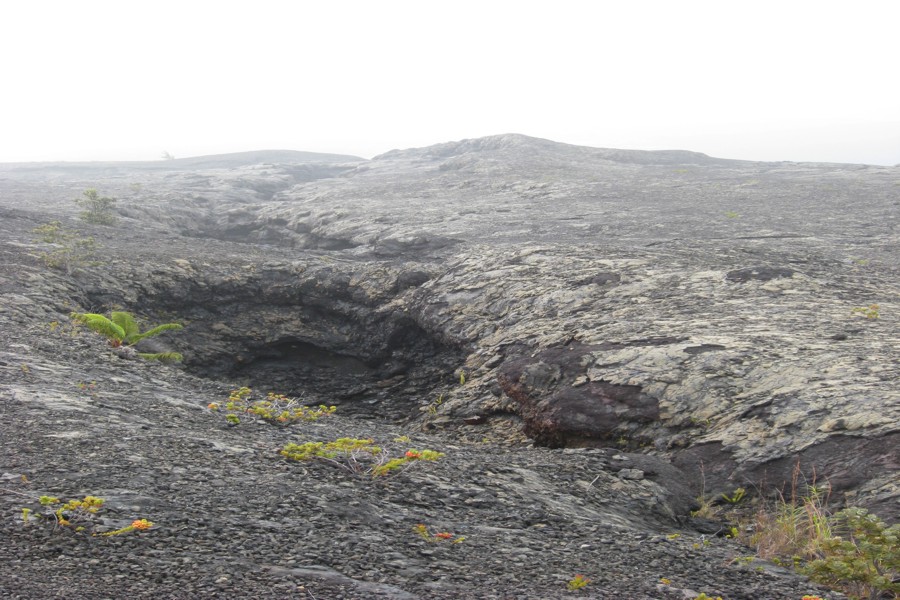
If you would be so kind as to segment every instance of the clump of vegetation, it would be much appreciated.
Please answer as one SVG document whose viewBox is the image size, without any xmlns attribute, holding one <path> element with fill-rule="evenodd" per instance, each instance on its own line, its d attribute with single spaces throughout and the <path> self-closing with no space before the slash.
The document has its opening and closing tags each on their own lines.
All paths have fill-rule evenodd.
<svg viewBox="0 0 900 600">
<path fill-rule="evenodd" d="M 430 415 L 436 415 L 439 407 L 443 404 L 444 400 L 444 395 L 440 394 L 438 398 L 427 406 L 427 410 Z"/>
<path fill-rule="evenodd" d="M 112 311 L 109 318 L 99 314 L 74 312 L 69 316 L 73 321 L 84 324 L 90 329 L 105 336 L 112 347 L 132 346 L 143 339 L 155 336 L 169 330 L 179 330 L 184 327 L 178 323 L 168 323 L 156 326 L 144 332 L 140 332 L 140 328 L 132 315 L 126 312 Z M 166 352 L 162 353 L 135 353 L 136 355 L 149 360 L 155 360 L 163 362 L 177 362 L 183 360 L 182 354 L 175 352 Z"/>
<path fill-rule="evenodd" d="M 303 405 L 296 399 L 280 394 L 269 392 L 265 399 L 253 400 L 251 388 L 242 387 L 232 391 L 224 407 L 218 403 L 207 404 L 209 409 L 215 411 L 224 410 L 228 422 L 234 425 L 240 424 L 240 415 L 251 415 L 273 424 L 287 424 L 299 421 L 311 422 L 335 412 L 337 407 L 321 405 L 315 408 Z"/>
<path fill-rule="evenodd" d="M 93 531 L 96 527 L 95 516 L 105 502 L 102 498 L 88 495 L 81 499 L 73 499 L 63 502 L 58 498 L 50 496 L 41 496 L 37 501 L 44 510 L 37 512 L 31 508 L 22 508 L 22 516 L 24 524 L 28 525 L 34 521 L 44 521 L 54 523 L 57 528 L 67 528 L 79 533 L 90 531 L 91 535 L 97 537 L 106 537 L 124 534 L 136 530 L 143 530 L 151 528 L 154 524 L 146 519 L 134 520 L 130 525 L 113 531 L 99 532 Z"/>
<path fill-rule="evenodd" d="M 744 498 L 746 494 L 746 490 L 742 487 L 737 487 L 734 491 L 732 495 L 730 496 L 724 493 L 721 495 L 724 500 L 730 504 L 737 504 Z"/>
<path fill-rule="evenodd" d="M 867 307 L 856 307 L 852 309 L 851 314 L 863 316 L 868 319 L 878 319 L 880 316 L 880 308 L 878 304 L 872 304 Z"/>
<path fill-rule="evenodd" d="M 861 508 L 851 507 L 832 514 L 827 510 L 828 488 L 810 484 L 799 494 L 799 465 L 795 468 L 790 497 L 780 496 L 773 506 L 764 506 L 758 511 L 749 537 L 743 540 L 755 548 L 759 557 L 792 566 L 815 581 L 841 591 L 858 600 L 873 600 L 887 593 L 900 599 L 900 523 L 888 527 L 882 520 Z"/>
<path fill-rule="evenodd" d="M 320 460 L 337 466 L 354 474 L 367 474 L 374 478 L 387 475 L 419 461 L 434 462 L 445 454 L 430 450 L 407 450 L 403 457 L 391 458 L 385 450 L 375 445 L 373 439 L 340 438 L 332 442 L 308 442 L 301 444 L 289 443 L 280 451 L 281 455 L 291 460 L 302 461 Z"/>
<path fill-rule="evenodd" d="M 109 197 L 101 197 L 96 189 L 90 188 L 84 191 L 81 198 L 75 199 L 75 203 L 85 210 L 79 214 L 79 218 L 86 222 L 99 225 L 113 225 L 116 220 L 114 210 L 117 199 Z"/>
<path fill-rule="evenodd" d="M 38 234 L 38 240 L 51 245 L 52 249 L 39 255 L 44 264 L 50 268 L 63 270 L 67 275 L 71 275 L 75 269 L 96 264 L 94 259 L 99 246 L 92 236 L 82 237 L 76 232 L 64 228 L 59 221 L 54 221 L 33 229 L 33 233 Z"/>
<path fill-rule="evenodd" d="M 582 589 L 588 585 L 592 581 L 590 579 L 580 574 L 576 574 L 567 584 L 567 589 L 570 591 L 578 591 Z"/>
<path fill-rule="evenodd" d="M 828 586 L 840 588 L 855 598 L 874 600 L 882 597 L 885 592 L 889 592 L 896 598 L 900 598 L 900 523 L 889 527 L 880 519 L 861 508 L 849 508 L 836 513 L 831 520 L 831 536 L 822 541 L 817 558 L 809 563 L 801 570 L 812 579 Z"/>
<path fill-rule="evenodd" d="M 462 536 L 456 536 L 452 533 L 448 532 L 440 532 L 432 534 L 426 525 L 422 524 L 418 524 L 413 527 L 413 531 L 425 540 L 429 542 L 437 543 L 449 541 L 452 544 L 462 543 L 466 538 Z"/>
</svg>

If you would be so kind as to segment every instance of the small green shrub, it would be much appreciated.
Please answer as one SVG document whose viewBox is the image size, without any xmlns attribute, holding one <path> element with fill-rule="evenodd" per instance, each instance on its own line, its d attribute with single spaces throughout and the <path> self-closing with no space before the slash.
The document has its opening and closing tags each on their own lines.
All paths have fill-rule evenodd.
<svg viewBox="0 0 900 600">
<path fill-rule="evenodd" d="M 880 306 L 877 304 L 872 304 L 867 307 L 856 307 L 852 309 L 851 314 L 854 315 L 860 315 L 872 320 L 880 318 Z"/>
<path fill-rule="evenodd" d="M 117 199 L 109 197 L 101 197 L 96 189 L 90 188 L 84 191 L 81 198 L 75 199 L 75 203 L 86 210 L 80 213 L 79 218 L 86 222 L 99 225 L 113 225 L 116 220 L 114 210 Z"/>
<path fill-rule="evenodd" d="M 71 275 L 75 269 L 98 264 L 94 260 L 99 244 L 97 244 L 93 237 L 82 237 L 76 232 L 64 228 L 58 220 L 36 227 L 32 232 L 39 235 L 38 241 L 51 245 L 53 249 L 39 254 L 39 256 L 48 268 L 64 270 L 67 275 Z"/>
<path fill-rule="evenodd" d="M 246 387 L 242 387 L 232 391 L 227 402 L 223 406 L 214 402 L 207 405 L 210 410 L 217 411 L 224 409 L 228 422 L 234 425 L 240 424 L 240 415 L 251 415 L 273 424 L 287 424 L 299 421 L 311 422 L 335 412 L 337 407 L 321 405 L 315 408 L 303 405 L 297 399 L 289 398 L 285 395 L 269 392 L 265 400 L 252 400 L 252 390 Z"/>
<path fill-rule="evenodd" d="M 590 579 L 582 575 L 578 574 L 573 577 L 567 584 L 567 589 L 570 591 L 578 591 L 582 589 L 588 585 L 592 581 Z"/>
<path fill-rule="evenodd" d="M 832 531 L 837 534 L 823 542 L 819 558 L 809 563 L 801 570 L 815 581 L 845 590 L 851 597 L 874 600 L 887 591 L 900 598 L 900 523 L 889 527 L 880 519 L 861 508 L 848 508 L 835 514 L 832 520 Z"/>
<path fill-rule="evenodd" d="M 889 527 L 877 517 L 860 508 L 850 507 L 833 515 L 827 510 L 828 488 L 812 484 L 800 485 L 799 463 L 795 468 L 790 498 L 783 497 L 773 506 L 763 506 L 757 513 L 751 536 L 744 541 L 755 547 L 759 557 L 780 565 L 791 566 L 818 582 L 841 591 L 858 600 L 881 598 L 886 592 L 900 599 L 900 523 Z M 802 494 L 797 491 L 806 488 Z"/>
<path fill-rule="evenodd" d="M 449 532 L 440 532 L 432 534 L 426 525 L 422 524 L 418 524 L 413 527 L 413 531 L 415 532 L 426 541 L 434 543 L 446 542 L 448 541 L 452 544 L 457 544 L 462 543 L 466 538 L 462 536 L 456 536 Z"/>
<path fill-rule="evenodd" d="M 96 515 L 104 503 L 104 499 L 93 496 L 86 496 L 82 499 L 73 499 L 63 502 L 58 498 L 50 496 L 42 496 L 37 500 L 42 509 L 22 508 L 23 523 L 27 526 L 36 521 L 51 522 L 60 528 L 66 528 L 79 533 L 90 531 L 91 535 L 97 537 L 105 537 L 118 535 L 135 530 L 143 530 L 151 528 L 154 524 L 146 519 L 133 520 L 130 525 L 113 531 L 96 532 Z"/>
<path fill-rule="evenodd" d="M 289 443 L 280 451 L 281 455 L 291 460 L 302 461 L 321 460 L 335 465 L 355 474 L 367 474 L 374 478 L 387 475 L 395 471 L 406 467 L 417 461 L 435 461 L 444 456 L 443 453 L 430 450 L 407 450 L 403 457 L 391 458 L 385 450 L 375 445 L 373 439 L 340 438 L 332 442 L 308 442 L 301 444 Z"/>
</svg>

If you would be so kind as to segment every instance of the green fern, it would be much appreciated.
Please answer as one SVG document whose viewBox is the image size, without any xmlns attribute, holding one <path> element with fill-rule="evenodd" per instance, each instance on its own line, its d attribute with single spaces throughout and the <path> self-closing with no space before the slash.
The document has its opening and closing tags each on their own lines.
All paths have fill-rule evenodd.
<svg viewBox="0 0 900 600">
<path fill-rule="evenodd" d="M 90 329 L 105 336 L 112 342 L 123 342 L 126 337 L 126 333 L 121 326 L 102 315 L 91 313 L 77 313 L 73 312 L 70 316 L 72 319 L 85 325 Z"/>
<path fill-rule="evenodd" d="M 130 313 L 124 312 L 111 312 L 111 321 L 120 327 L 124 331 L 124 336 L 121 341 L 127 345 L 132 345 L 143 339 L 154 336 L 168 330 L 179 330 L 183 328 L 179 323 L 168 323 L 157 326 L 141 334 L 138 324 Z"/>
<path fill-rule="evenodd" d="M 82 323 L 92 330 L 105 336 L 113 346 L 125 345 L 130 346 L 146 338 L 152 337 L 168 330 L 179 330 L 184 327 L 178 323 L 167 323 L 156 326 L 142 333 L 135 319 L 130 313 L 118 311 L 110 312 L 110 318 L 94 313 L 81 313 L 73 312 L 70 316 L 73 320 Z M 162 353 L 139 353 L 139 356 L 149 360 L 155 360 L 163 362 L 176 362 L 182 360 L 182 355 L 176 352 L 166 352 Z"/>
</svg>

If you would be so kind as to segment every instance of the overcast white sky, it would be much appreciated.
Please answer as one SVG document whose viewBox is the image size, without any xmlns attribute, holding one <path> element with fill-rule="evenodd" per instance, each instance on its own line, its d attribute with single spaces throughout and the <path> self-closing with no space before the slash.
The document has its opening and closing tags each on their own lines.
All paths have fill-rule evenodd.
<svg viewBox="0 0 900 600">
<path fill-rule="evenodd" d="M 598 147 L 693 150 L 724 158 L 900 164 L 900 1 L 760 0 L 751 1 L 635 0 L 470 1 L 228 0 L 21 0 L 0 5 L 0 161 L 67 160 L 156 160 L 165 150 L 178 157 L 224 152 L 274 148 L 346 153 L 368 157 L 390 150 L 509 132 Z"/>
</svg>

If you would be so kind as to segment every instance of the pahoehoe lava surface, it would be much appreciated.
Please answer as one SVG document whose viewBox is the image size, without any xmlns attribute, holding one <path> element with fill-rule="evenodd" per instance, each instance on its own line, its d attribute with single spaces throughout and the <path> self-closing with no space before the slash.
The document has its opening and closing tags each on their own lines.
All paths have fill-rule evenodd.
<svg viewBox="0 0 900 600">
<path fill-rule="evenodd" d="M 682 151 L 648 152 L 574 147 L 514 134 L 394 151 L 375 158 L 273 151 L 150 163 L 0 164 L 0 595 L 11 598 L 565 598 L 567 581 L 580 572 L 593 580 L 582 597 L 675 600 L 706 594 L 731 600 L 794 599 L 823 590 L 775 565 L 732 560 L 752 551 L 718 535 L 722 526 L 690 518 L 700 487 L 712 497 L 743 487 L 764 498 L 784 488 L 795 469 L 830 489 L 833 505 L 864 505 L 891 522 L 900 515 L 898 464 L 898 221 L 900 168 L 853 165 L 730 161 Z M 439 450 L 446 457 L 373 482 L 324 464 L 291 464 L 277 454 L 286 442 L 327 441 L 339 437 L 369 437 L 398 456 L 411 447 Z M 126 359 L 94 334 L 71 327 L 69 312 L 128 310 L 149 324 L 180 320 L 186 328 L 146 341 L 148 351 L 178 350 L 186 359 L 177 367 Z M 206 407 L 242 385 L 338 407 L 335 416 L 278 428 L 246 418 L 235 428 Z M 143 516 L 156 524 L 149 531 L 99 539 L 22 520 L 21 507 L 44 494 L 69 499 L 92 494 L 106 499 L 100 525 L 112 530 Z M 55 220 L 101 244 L 96 259 L 67 273 L 45 266 L 33 228 Z M 116 226 L 92 226 L 78 220 L 74 199 L 87 187 L 118 198 Z M 467 538 L 460 544 L 426 542 L 412 531 L 420 523 Z"/>
</svg>

